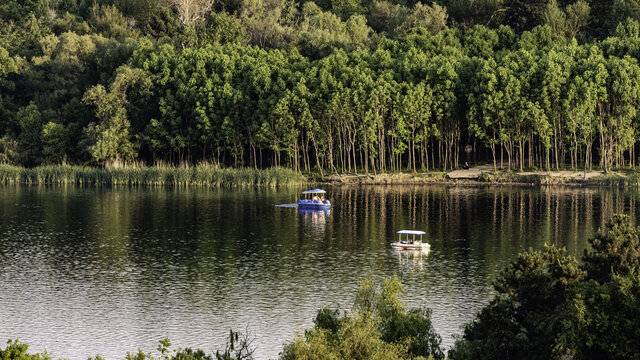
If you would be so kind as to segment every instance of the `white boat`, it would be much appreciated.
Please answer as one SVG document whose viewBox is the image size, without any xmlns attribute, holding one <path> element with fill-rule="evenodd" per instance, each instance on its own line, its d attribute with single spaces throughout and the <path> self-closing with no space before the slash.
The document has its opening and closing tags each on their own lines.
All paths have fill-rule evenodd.
<svg viewBox="0 0 640 360">
<path fill-rule="evenodd" d="M 396 233 L 399 235 L 398 241 L 391 243 L 391 247 L 395 250 L 413 250 L 428 251 L 430 248 L 430 244 L 423 242 L 423 237 L 426 233 L 422 231 L 412 230 L 401 230 Z"/>
</svg>

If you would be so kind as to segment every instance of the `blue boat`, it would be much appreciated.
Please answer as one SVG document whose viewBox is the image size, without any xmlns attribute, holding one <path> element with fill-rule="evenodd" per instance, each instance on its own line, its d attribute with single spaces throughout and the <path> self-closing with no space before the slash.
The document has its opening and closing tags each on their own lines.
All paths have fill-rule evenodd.
<svg viewBox="0 0 640 360">
<path fill-rule="evenodd" d="M 330 209 L 331 205 L 330 201 L 325 199 L 323 195 L 327 192 L 318 188 L 302 192 L 306 198 L 299 200 L 298 205 L 298 209 Z"/>
</svg>

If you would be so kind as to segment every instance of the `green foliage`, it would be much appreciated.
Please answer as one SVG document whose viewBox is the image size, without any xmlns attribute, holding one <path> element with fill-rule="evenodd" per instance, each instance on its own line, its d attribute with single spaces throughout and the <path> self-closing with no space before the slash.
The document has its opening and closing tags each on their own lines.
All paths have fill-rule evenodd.
<svg viewBox="0 0 640 360">
<path fill-rule="evenodd" d="M 60 15 L 56 13 L 55 17 L 52 21 L 51 27 L 54 34 L 59 35 L 68 32 L 72 32 L 76 34 L 81 35 L 89 34 L 91 31 L 89 24 L 81 17 L 77 15 L 71 13 L 67 11 Z"/>
<path fill-rule="evenodd" d="M 332 334 L 336 334 L 340 328 L 341 322 L 340 316 L 340 312 L 337 308 L 333 310 L 327 307 L 326 307 L 319 310 L 314 320 L 314 324 L 317 328 L 322 329 L 328 330 Z"/>
<path fill-rule="evenodd" d="M 184 348 L 186 349 L 181 349 L 176 352 L 171 358 L 173 360 L 213 360 L 213 356 L 207 355 L 202 349 L 193 350 L 189 348 Z"/>
<path fill-rule="evenodd" d="M 592 250 L 590 251 L 585 250 L 584 257 L 584 267 L 589 277 L 601 283 L 610 281 L 612 276 L 616 274 L 621 275 L 627 275 L 634 268 L 640 267 L 640 242 L 638 234 L 638 229 L 632 225 L 629 217 L 625 215 L 615 215 L 595 237 L 589 240 Z"/>
<path fill-rule="evenodd" d="M 360 284 L 356 293 L 353 312 L 340 318 L 339 311 L 326 308 L 319 310 L 315 320 L 315 328 L 306 331 L 304 335 L 297 335 L 293 342 L 286 345 L 281 355 L 281 359 L 389 359 L 430 358 L 441 359 L 445 357 L 440 347 L 441 338 L 435 332 L 430 320 L 431 312 L 427 309 L 414 309 L 407 311 L 406 305 L 400 300 L 404 289 L 397 277 L 386 279 L 378 292 L 372 277 L 366 277 Z"/>
<path fill-rule="evenodd" d="M 30 103 L 29 105 L 19 110 L 17 114 L 17 118 L 20 129 L 19 143 L 21 156 L 26 163 L 38 161 L 36 160 L 40 158 L 42 144 L 40 136 L 44 124 L 40 112 L 34 103 Z"/>
<path fill-rule="evenodd" d="M 125 18 L 116 6 L 101 5 L 101 4 L 95 2 L 90 11 L 90 16 L 88 20 L 89 25 L 99 33 L 106 37 L 115 38 L 121 40 L 123 40 L 128 37 L 136 37 L 137 33 L 133 29 L 132 22 Z"/>
<path fill-rule="evenodd" d="M 620 22 L 630 18 L 637 21 L 640 20 L 640 9 L 638 1 L 634 0 L 613 0 L 609 14 L 608 25 L 611 33 L 613 33 Z"/>
<path fill-rule="evenodd" d="M 478 315 L 475 320 L 465 327 L 463 338 L 457 341 L 449 353 L 450 359 L 471 359 L 475 358 L 496 359 L 511 357 L 526 359 L 548 359 L 553 357 L 556 338 L 562 333 L 561 320 L 565 311 L 567 291 L 584 277 L 584 273 L 578 268 L 577 260 L 565 255 L 565 251 L 554 246 L 546 246 L 544 252 L 528 251 L 519 255 L 517 260 L 509 265 L 494 283 L 494 287 L 498 294 Z"/>
<path fill-rule="evenodd" d="M 564 255 L 564 249 L 547 246 L 544 252 L 529 251 L 522 254 L 504 270 L 494 284 L 498 295 L 479 313 L 474 321 L 466 326 L 463 337 L 458 339 L 448 355 L 452 359 L 501 359 L 505 358 L 538 359 L 561 358 L 565 357 L 581 359 L 631 359 L 640 357 L 640 351 L 635 344 L 640 328 L 635 320 L 640 313 L 638 298 L 640 293 L 638 229 L 632 226 L 628 216 L 616 215 L 607 224 L 605 233 L 601 232 L 591 240 L 593 251 L 585 252 L 583 269 L 579 267 L 576 260 Z"/>
<path fill-rule="evenodd" d="M 577 37 L 581 30 L 585 28 L 588 24 L 591 16 L 591 9 L 586 1 L 582 0 L 579 0 L 574 3 L 567 5 L 565 10 L 566 14 L 564 29 L 565 36 L 570 37 Z"/>
<path fill-rule="evenodd" d="M 66 159 L 66 154 L 69 148 L 68 139 L 69 135 L 63 125 L 50 122 L 43 126 L 41 137 L 43 145 L 43 155 L 46 161 L 52 163 L 63 163 Z"/>
<path fill-rule="evenodd" d="M 344 20 L 348 19 L 352 16 L 362 12 L 363 10 L 362 2 L 359 0 L 331 0 L 331 12 L 337 15 Z"/>
<path fill-rule="evenodd" d="M 368 20 L 374 30 L 385 33 L 391 36 L 396 36 L 406 32 L 416 27 L 421 27 L 435 34 L 446 28 L 448 16 L 446 8 L 443 7 L 436 3 L 428 4 L 423 4 L 417 1 L 412 9 L 386 1 L 379 1 L 375 0 L 371 5 L 368 16 Z"/>
<path fill-rule="evenodd" d="M 45 352 L 41 354 L 40 353 L 34 354 L 27 354 L 28 345 L 22 343 L 17 339 L 15 340 L 9 340 L 5 349 L 0 349 L 0 360 L 51 360 L 52 358 Z"/>
<path fill-rule="evenodd" d="M 364 45 L 369 37 L 370 28 L 366 25 L 366 21 L 362 15 L 353 15 L 347 21 L 343 21 L 337 16 L 329 12 L 323 12 L 314 2 L 308 2 L 303 5 L 301 23 L 297 35 L 300 47 L 302 52 L 313 57 L 322 57 L 328 55 L 334 48 L 339 47 L 347 48 Z"/>
<path fill-rule="evenodd" d="M 408 359 L 406 347 L 401 344 L 390 344 L 382 340 L 374 322 L 369 318 L 359 316 L 347 317 L 336 335 L 336 341 L 331 340 L 327 331 L 317 329 L 308 331 L 304 336 L 298 334 L 294 341 L 285 345 L 280 358 L 284 360 L 310 359 L 381 359 Z"/>
<path fill-rule="evenodd" d="M 636 359 L 640 357 L 640 352 L 634 340 L 640 336 L 640 325 L 636 320 L 640 314 L 640 272 L 636 266 L 628 270 L 625 275 L 614 274 L 608 282 L 600 283 L 592 280 L 582 283 L 572 291 L 568 304 L 568 313 L 566 318 L 563 322 L 563 331 L 559 347 L 561 351 L 577 359 Z"/>
<path fill-rule="evenodd" d="M 207 28 L 205 33 L 206 43 L 218 43 L 222 44 L 229 43 L 243 44 L 246 40 L 245 30 L 242 26 L 240 20 L 224 12 L 219 13 L 210 13 L 206 20 Z"/>
<path fill-rule="evenodd" d="M 122 160 L 131 161 L 135 159 L 134 146 L 129 136 L 130 123 L 127 117 L 127 107 L 130 103 L 127 98 L 127 90 L 133 86 L 141 94 L 152 85 L 143 70 L 131 69 L 125 66 L 118 69 L 118 73 L 108 92 L 101 84 L 91 88 L 83 97 L 83 102 L 96 106 L 96 116 L 100 123 L 91 123 L 86 130 L 88 149 L 96 163 L 101 164 L 117 162 Z"/>
<path fill-rule="evenodd" d="M 504 3 L 505 12 L 504 19 L 505 24 L 511 27 L 518 33 L 523 31 L 530 30 L 543 23 L 544 13 L 548 0 L 505 0 Z"/>
<path fill-rule="evenodd" d="M 555 34 L 571 38 L 577 36 L 581 30 L 588 25 L 590 14 L 590 6 L 583 0 L 581 0 L 567 6 L 565 10 L 560 8 L 556 0 L 552 0 L 547 4 L 544 15 L 545 24 L 549 25 Z"/>
<path fill-rule="evenodd" d="M 155 12 L 160 6 L 162 2 L 158 0 L 139 0 L 135 1 L 121 0 L 114 0 L 113 3 L 123 15 L 129 19 L 128 21 L 130 25 L 135 22 L 135 26 L 140 29 L 145 29 L 148 27 Z"/>
<path fill-rule="evenodd" d="M 414 6 L 413 10 L 409 16 L 405 25 L 408 28 L 421 27 L 426 29 L 433 34 L 436 34 L 446 27 L 448 16 L 445 8 L 435 3 L 428 5 L 424 5 L 420 2 L 416 2 Z"/>
<path fill-rule="evenodd" d="M 400 29 L 408 18 L 410 11 L 408 8 L 385 0 L 374 0 L 369 10 L 367 21 L 374 30 L 381 33 L 383 32 L 392 36 L 396 31 L 396 29 Z"/>
<path fill-rule="evenodd" d="M 452 0 L 447 3 L 447 12 L 450 16 L 453 23 L 465 30 L 477 25 L 494 26 L 501 23 L 501 15 L 503 14 L 502 1 L 498 0 Z"/>
<path fill-rule="evenodd" d="M 496 31 L 492 30 L 480 25 L 475 26 L 465 33 L 464 42 L 464 47 L 470 57 L 474 56 L 484 58 L 486 59 L 494 57 L 495 52 L 499 44 L 500 39 Z"/>
<path fill-rule="evenodd" d="M 13 164 L 17 160 L 18 156 L 18 143 L 17 141 L 6 136 L 0 138 L 0 164 Z"/>
<path fill-rule="evenodd" d="M 213 360 L 212 355 L 207 355 L 204 351 L 199 349 L 195 350 L 188 348 L 181 348 L 170 350 L 171 344 L 167 338 L 160 341 L 157 349 L 160 355 L 157 358 L 150 353 L 146 353 L 139 349 L 136 353 L 127 353 L 124 359 L 129 360 Z M 8 340 L 7 346 L 4 350 L 0 348 L 0 360 L 53 360 L 46 351 L 42 353 L 31 354 L 27 353 L 28 346 L 17 340 Z M 229 357 L 223 358 L 217 357 L 218 360 L 252 360 L 250 356 L 242 357 Z M 103 356 L 97 355 L 94 357 L 89 357 L 88 360 L 104 360 Z"/>
<path fill-rule="evenodd" d="M 594 163 L 607 171 L 637 164 L 635 152 L 640 66 L 639 18 L 636 0 L 587 1 L 457 0 L 431 2 L 371 0 L 321 0 L 316 3 L 291 0 L 194 0 L 24 1 L 10 0 L 0 4 L 0 135 L 18 139 L 21 147 L 19 164 L 31 166 L 46 162 L 92 163 L 101 165 L 116 161 L 167 162 L 173 164 L 206 162 L 258 168 L 285 166 L 308 173 L 398 172 L 458 168 L 465 157 L 461 149 L 469 142 L 477 142 L 481 160 L 493 160 L 495 168 L 591 168 Z M 33 105 L 39 113 L 40 128 L 24 130 L 21 125 Z M 45 125 L 56 124 L 56 136 L 41 137 Z M 60 142 L 64 129 L 67 141 Z"/>
<path fill-rule="evenodd" d="M 124 360 L 213 360 L 213 357 L 205 354 L 205 352 L 199 349 L 195 350 L 188 348 L 183 349 L 179 348 L 172 351 L 170 350 L 171 344 L 168 338 L 159 341 L 157 349 L 160 354 L 157 358 L 150 353 L 145 353 L 140 349 L 135 353 L 127 353 Z M 90 358 L 90 360 L 104 360 L 98 354 L 94 359 Z"/>
<path fill-rule="evenodd" d="M 292 2 L 285 0 L 260 1 L 258 0 L 243 0 L 239 13 L 239 16 L 244 25 L 245 31 L 250 43 L 264 48 L 279 48 L 283 46 L 286 40 L 290 38 L 292 29 L 288 26 L 290 21 L 292 21 L 296 10 Z"/>
<path fill-rule="evenodd" d="M 168 6 L 158 6 L 152 14 L 150 21 L 147 27 L 149 34 L 157 38 L 171 37 L 177 33 L 180 27 L 178 20 L 174 11 Z"/>
<path fill-rule="evenodd" d="M 0 86 L 6 87 L 7 85 L 4 79 L 10 74 L 17 71 L 17 68 L 14 59 L 10 57 L 6 49 L 0 46 Z"/>
</svg>

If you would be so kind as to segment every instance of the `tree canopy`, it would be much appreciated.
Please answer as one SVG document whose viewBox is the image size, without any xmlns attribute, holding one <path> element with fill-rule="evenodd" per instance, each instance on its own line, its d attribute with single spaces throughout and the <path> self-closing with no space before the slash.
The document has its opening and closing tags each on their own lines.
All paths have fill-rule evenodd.
<svg viewBox="0 0 640 360">
<path fill-rule="evenodd" d="M 631 1 L 598 2 L 584 0 L 407 2 L 394 0 L 358 1 L 225 0 L 45 1 L 8 0 L 0 8 L 0 161 L 29 166 L 45 163 L 108 164 L 116 162 L 208 163 L 251 167 L 286 166 L 302 172 L 368 172 L 457 168 L 465 160 L 464 145 L 475 144 L 476 156 L 504 168 L 615 168 L 636 165 L 636 131 L 638 127 L 640 15 Z"/>
</svg>

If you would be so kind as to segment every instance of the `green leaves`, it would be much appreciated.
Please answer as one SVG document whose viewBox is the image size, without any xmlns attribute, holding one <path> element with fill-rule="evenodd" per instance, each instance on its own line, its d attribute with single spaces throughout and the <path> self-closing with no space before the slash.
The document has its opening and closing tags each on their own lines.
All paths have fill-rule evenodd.
<svg viewBox="0 0 640 360">
<path fill-rule="evenodd" d="M 612 276 L 616 274 L 621 275 L 627 275 L 635 268 L 640 268 L 640 242 L 638 234 L 638 229 L 632 225 L 629 217 L 625 215 L 615 215 L 597 235 L 589 241 L 593 249 L 592 251 L 585 250 L 584 256 L 585 268 L 590 278 L 602 283 L 610 281 Z"/>
<path fill-rule="evenodd" d="M 383 1 L 329 0 L 301 3 L 292 0 L 211 2 L 174 0 L 163 5 L 156 0 L 127 1 L 115 0 L 105 4 L 11 0 L 0 6 L 0 115 L 3 136 L 21 137 L 17 113 L 32 103 L 40 114 L 41 128 L 22 138 L 35 137 L 22 164 L 62 161 L 66 154 L 71 162 L 105 163 L 121 158 L 178 163 L 211 162 L 215 164 L 262 167 L 283 164 L 304 172 L 366 172 L 457 168 L 465 158 L 461 151 L 465 143 L 480 141 L 479 155 L 490 149 L 496 168 L 591 168 L 595 158 L 605 170 L 634 164 L 639 86 L 640 29 L 632 1 L 598 2 L 455 0 L 442 3 L 398 3 Z M 615 26 L 615 35 L 602 41 L 579 44 L 604 24 Z M 118 69 L 142 70 L 137 79 L 129 78 Z M 47 135 L 46 156 L 41 127 L 52 123 Z M 68 133 L 68 146 L 53 140 L 63 135 L 62 129 Z"/>
<path fill-rule="evenodd" d="M 130 103 L 127 97 L 129 88 L 133 87 L 142 92 L 151 86 L 150 82 L 144 71 L 130 68 L 125 66 L 118 69 L 118 74 L 108 91 L 101 85 L 96 86 L 87 91 L 83 98 L 83 102 L 90 105 L 94 105 L 96 109 L 96 117 L 99 121 L 90 124 L 86 130 L 86 140 L 88 144 L 88 150 L 95 162 L 102 165 L 122 161 L 126 162 L 134 160 L 136 154 L 134 149 L 134 145 L 131 141 L 130 124 L 127 114 L 127 107 Z"/>
<path fill-rule="evenodd" d="M 15 340 L 9 340 L 5 349 L 0 349 L 0 360 L 11 360 L 15 359 L 24 360 L 51 360 L 52 358 L 45 352 L 41 354 L 27 354 L 28 345 L 22 343 L 17 339 Z"/>
<path fill-rule="evenodd" d="M 43 155 L 47 162 L 59 164 L 65 162 L 69 148 L 68 140 L 69 136 L 68 132 L 63 125 L 51 122 L 44 125 L 41 136 L 43 145 Z"/>
<path fill-rule="evenodd" d="M 478 315 L 474 321 L 466 326 L 464 336 L 456 342 L 449 354 L 450 359 L 499 359 L 503 358 L 544 359 L 567 356 L 579 359 L 634 359 L 640 356 L 635 340 L 640 333 L 640 326 L 635 320 L 640 314 L 640 278 L 639 273 L 640 255 L 639 230 L 633 226 L 628 216 L 615 215 L 607 224 L 605 229 L 590 241 L 593 250 L 586 252 L 583 257 L 584 266 L 579 267 L 576 259 L 565 255 L 565 250 L 546 245 L 543 252 L 530 250 L 520 254 L 518 259 L 505 268 L 494 284 L 497 295 Z"/>
<path fill-rule="evenodd" d="M 435 332 L 431 323 L 431 311 L 427 309 L 412 309 L 407 311 L 406 305 L 401 300 L 404 289 L 398 278 L 394 276 L 385 280 L 379 290 L 371 276 L 362 280 L 357 290 L 353 313 L 339 317 L 339 310 L 320 309 L 315 321 L 315 327 L 306 331 L 304 336 L 298 335 L 292 343 L 285 345 L 281 360 L 298 359 L 407 359 L 424 358 L 443 359 L 444 355 L 440 347 L 441 338 Z"/>
<path fill-rule="evenodd" d="M 9 74 L 17 71 L 17 68 L 14 59 L 10 57 L 8 52 L 0 45 L 0 85 L 6 86 L 4 80 Z"/>
<path fill-rule="evenodd" d="M 19 110 L 17 114 L 17 120 L 21 130 L 18 139 L 20 146 L 22 160 L 26 162 L 35 162 L 41 156 L 41 147 L 42 145 L 40 136 L 44 123 L 40 112 L 38 108 L 34 103 L 30 103 L 29 105 Z"/>
<path fill-rule="evenodd" d="M 627 273 L 623 275 L 614 274 L 609 282 L 601 283 L 592 280 L 581 284 L 574 289 L 568 304 L 567 316 L 563 323 L 563 332 L 559 340 L 558 351 L 580 359 L 636 359 L 640 357 L 640 353 L 634 340 L 640 335 L 640 326 L 636 320 L 640 314 L 640 272 L 636 266 Z"/>
</svg>

